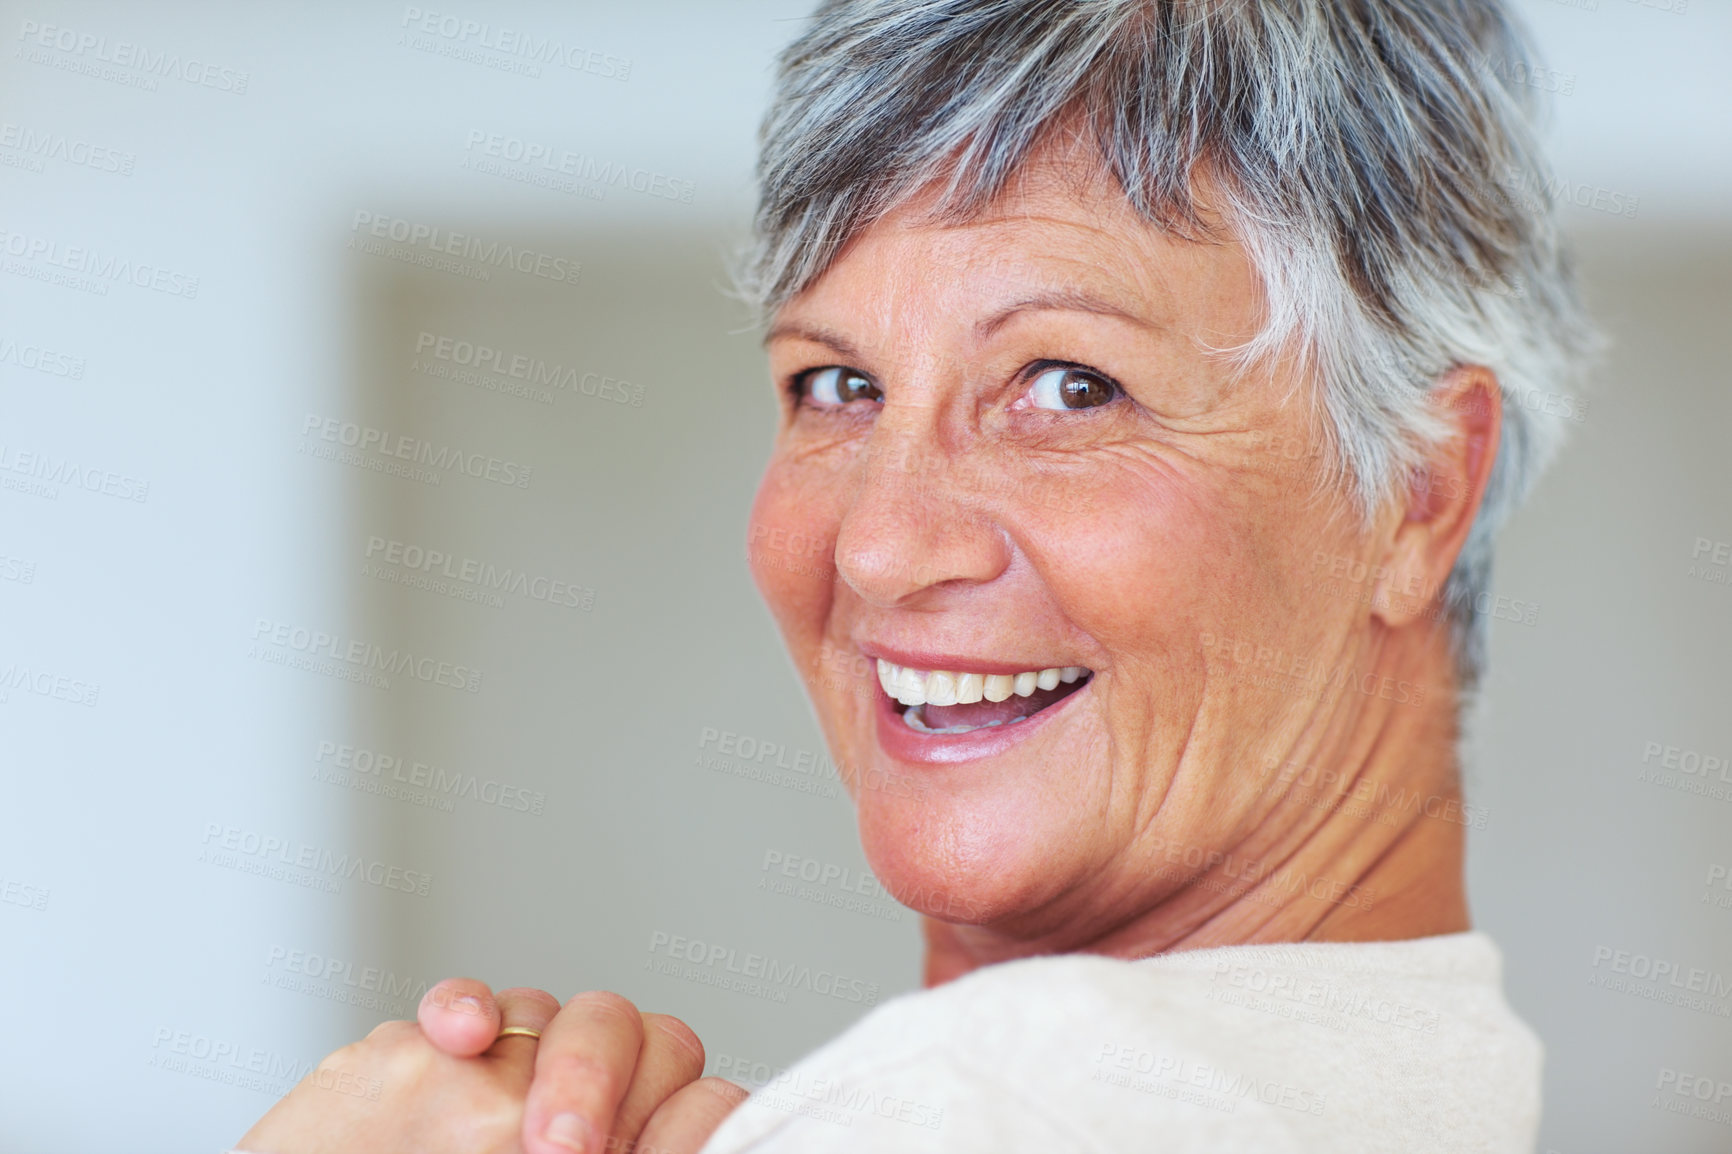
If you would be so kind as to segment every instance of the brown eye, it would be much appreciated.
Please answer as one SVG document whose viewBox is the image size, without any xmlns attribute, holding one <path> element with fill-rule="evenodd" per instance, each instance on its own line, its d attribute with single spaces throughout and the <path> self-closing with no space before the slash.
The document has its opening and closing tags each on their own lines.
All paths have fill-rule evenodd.
<svg viewBox="0 0 1732 1154">
<path fill-rule="evenodd" d="M 1118 395 L 1117 386 L 1101 377 L 1083 370 L 1059 367 L 1047 369 L 1039 374 L 1030 386 L 1028 396 L 1035 407 L 1060 411 L 1086 409 L 1106 404 Z"/>
<path fill-rule="evenodd" d="M 828 366 L 807 372 L 801 377 L 802 390 L 806 399 L 818 407 L 839 406 L 858 400 L 882 401 L 882 392 L 869 378 L 855 370 L 839 366 Z"/>
</svg>

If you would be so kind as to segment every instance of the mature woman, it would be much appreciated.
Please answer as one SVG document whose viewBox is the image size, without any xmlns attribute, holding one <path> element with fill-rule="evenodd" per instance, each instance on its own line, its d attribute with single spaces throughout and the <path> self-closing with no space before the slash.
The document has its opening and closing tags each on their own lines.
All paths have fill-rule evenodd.
<svg viewBox="0 0 1732 1154">
<path fill-rule="evenodd" d="M 1463 885 L 1457 717 L 1479 671 L 1493 536 L 1553 449 L 1560 431 L 1541 411 L 1502 398 L 1556 388 L 1589 342 L 1546 204 L 1508 189 L 1544 185 L 1527 115 L 1523 49 L 1496 0 L 833 0 L 785 55 L 763 138 L 758 247 L 750 283 L 763 307 L 781 428 L 752 514 L 756 540 L 780 532 L 829 543 L 828 571 L 754 554 L 754 575 L 809 686 L 836 764 L 849 766 L 865 852 L 886 888 L 927 911 L 927 990 L 889 1002 L 736 1110 L 737 1091 L 706 1078 L 690 1031 L 603 993 L 573 999 L 447 982 L 413 1023 L 391 1024 L 321 1068 L 384 1086 L 379 1102 L 303 1084 L 242 1142 L 251 1151 L 430 1149 L 674 1149 L 711 1151 L 1528 1150 L 1538 1125 L 1540 1045 L 1503 1001 L 1498 949 L 1470 926 Z"/>
</svg>

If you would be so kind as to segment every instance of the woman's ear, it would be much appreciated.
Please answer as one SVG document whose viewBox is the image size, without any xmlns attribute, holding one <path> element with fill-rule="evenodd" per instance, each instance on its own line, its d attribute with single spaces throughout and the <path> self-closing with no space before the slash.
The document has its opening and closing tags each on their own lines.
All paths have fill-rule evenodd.
<svg viewBox="0 0 1732 1154">
<path fill-rule="evenodd" d="M 1420 618 L 1441 619 L 1443 588 L 1476 518 L 1495 462 L 1501 433 L 1502 397 L 1496 375 L 1483 366 L 1462 366 L 1448 372 L 1429 397 L 1435 414 L 1447 425 L 1448 433 L 1409 478 L 1405 514 L 1395 530 L 1384 564 L 1385 575 L 1374 599 L 1374 615 L 1395 629 Z"/>
</svg>

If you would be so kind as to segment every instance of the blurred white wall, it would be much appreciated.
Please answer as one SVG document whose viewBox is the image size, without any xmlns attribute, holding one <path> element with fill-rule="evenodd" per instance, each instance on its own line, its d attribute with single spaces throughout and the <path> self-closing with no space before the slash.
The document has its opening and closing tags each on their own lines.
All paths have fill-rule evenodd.
<svg viewBox="0 0 1732 1154">
<path fill-rule="evenodd" d="M 691 1020 L 715 1054 L 784 1063 L 860 1014 L 863 1003 L 795 990 L 784 1003 L 655 972 L 648 946 L 658 932 L 771 955 L 890 995 L 917 982 L 915 926 L 854 873 L 793 897 L 764 863 L 799 856 L 836 872 L 863 869 L 840 791 L 805 767 L 823 748 L 743 564 L 745 514 L 772 422 L 756 337 L 723 294 L 722 258 L 750 215 L 753 137 L 774 50 L 794 34 L 806 0 L 655 3 L 125 5 L 0 3 L 0 929 L 0 974 L 11 994 L 0 1066 L 0 1148 L 13 1152 L 224 1149 L 309 1062 L 385 1017 L 406 1016 L 422 983 L 455 972 L 569 992 L 604 985 Z M 1732 1130 L 1652 1106 L 1662 1068 L 1732 1079 L 1732 1001 L 1693 1009 L 1594 985 L 1602 947 L 1732 976 L 1732 914 L 1706 879 L 1732 861 L 1732 803 L 1638 779 L 1649 743 L 1723 757 L 1732 750 L 1732 588 L 1692 569 L 1699 540 L 1732 542 L 1722 321 L 1732 290 L 1730 7 L 1707 0 L 1527 0 L 1547 58 L 1557 171 L 1586 195 L 1565 216 L 1581 237 L 1590 296 L 1618 342 L 1569 451 L 1506 537 L 1499 587 L 1542 608 L 1534 627 L 1499 624 L 1468 776 L 1489 818 L 1469 861 L 1476 914 L 1508 952 L 1511 998 L 1549 1042 L 1546 1150 L 1724 1150 Z M 496 459 L 495 478 L 388 476 L 382 453 L 330 461 L 351 426 Z M 431 551 L 526 576 L 491 602 L 405 584 Z M 502 393 L 496 372 L 464 377 L 460 340 L 540 362 L 565 386 Z M 352 641 L 435 663 L 367 685 L 341 656 Z M 534 71 L 501 46 L 505 28 L 562 47 Z M 640 191 L 577 179 L 605 163 L 642 173 Z"/>
</svg>

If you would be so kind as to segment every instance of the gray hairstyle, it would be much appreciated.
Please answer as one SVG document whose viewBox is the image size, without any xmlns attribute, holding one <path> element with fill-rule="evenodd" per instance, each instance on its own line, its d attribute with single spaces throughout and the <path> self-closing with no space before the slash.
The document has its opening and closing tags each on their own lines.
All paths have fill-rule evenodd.
<svg viewBox="0 0 1732 1154">
<path fill-rule="evenodd" d="M 1499 0 L 827 0 L 780 59 L 774 97 L 761 128 L 756 244 L 740 282 L 743 293 L 767 314 L 816 281 L 852 237 L 926 188 L 938 191 L 936 213 L 958 221 L 985 208 L 1060 121 L 1080 127 L 1136 211 L 1162 230 L 1197 240 L 1211 235 L 1194 190 L 1206 181 L 1213 209 L 1245 246 L 1263 286 L 1265 320 L 1257 338 L 1222 352 L 1243 368 L 1281 351 L 1297 356 L 1306 378 L 1322 382 L 1327 480 L 1347 487 L 1366 521 L 1412 479 L 1446 430 L 1426 396 L 1450 367 L 1482 364 L 1497 374 L 1504 400 L 1502 440 L 1479 515 L 1442 593 L 1462 687 L 1473 687 L 1483 667 L 1493 537 L 1562 441 L 1563 415 L 1530 399 L 1556 397 L 1598 342 L 1582 311 L 1548 198 L 1530 190 L 1554 188 L 1532 130 L 1531 52 Z"/>
</svg>

